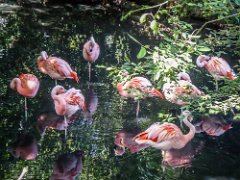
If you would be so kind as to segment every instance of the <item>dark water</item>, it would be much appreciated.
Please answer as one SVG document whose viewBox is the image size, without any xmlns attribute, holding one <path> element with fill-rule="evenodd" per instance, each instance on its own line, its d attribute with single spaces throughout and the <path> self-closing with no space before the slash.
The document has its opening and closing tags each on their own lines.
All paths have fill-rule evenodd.
<svg viewBox="0 0 240 180">
<path fill-rule="evenodd" d="M 139 47 L 127 37 L 125 33 L 131 33 L 143 42 L 136 29 L 127 22 L 119 22 L 120 16 L 117 12 L 108 12 L 100 7 L 92 8 L 80 6 L 73 7 L 69 5 L 63 6 L 54 6 L 50 8 L 22 8 L 2 4 L 0 21 L 1 35 L 0 67 L 1 73 L 0 83 L 1 105 L 1 111 L 0 132 L 1 136 L 0 147 L 0 160 L 1 164 L 0 179 L 17 179 L 24 166 L 29 168 L 25 179 L 50 179 L 54 162 L 60 154 L 81 149 L 85 152 L 82 174 L 77 178 L 94 180 L 119 179 L 128 180 L 147 179 L 220 179 L 224 177 L 228 179 L 240 179 L 240 158 L 239 123 L 233 123 L 234 128 L 219 137 L 210 137 L 203 133 L 195 136 L 193 140 L 194 146 L 199 147 L 198 153 L 192 159 L 191 166 L 174 168 L 170 166 L 165 167 L 164 173 L 162 166 L 162 156 L 160 151 L 152 148 L 146 149 L 132 155 L 128 150 L 123 156 L 114 156 L 114 139 L 117 132 L 123 129 L 130 132 L 144 130 L 152 123 L 164 119 L 158 117 L 159 113 L 169 112 L 175 116 L 179 114 L 179 108 L 157 99 L 146 99 L 141 104 L 140 119 L 136 120 L 135 115 L 136 102 L 129 100 L 123 100 L 118 94 L 105 70 L 95 66 L 100 65 L 109 66 L 122 63 L 126 56 L 136 59 L 136 54 Z M 93 123 L 84 122 L 84 114 L 80 113 L 76 120 L 69 126 L 66 142 L 64 140 L 64 131 L 54 130 L 47 130 L 42 139 L 37 129 L 37 120 L 39 115 L 44 113 L 53 112 L 54 108 L 50 93 L 55 84 L 49 76 L 41 74 L 38 69 L 36 60 L 42 50 L 67 60 L 77 72 L 80 78 L 80 86 L 71 80 L 59 81 L 59 84 L 67 88 L 71 87 L 80 88 L 87 98 L 97 98 L 97 109 L 93 116 Z M 9 88 L 10 80 L 22 73 L 32 73 L 39 77 L 41 83 L 38 95 L 32 99 L 28 99 L 28 121 L 24 121 L 24 98 Z M 38 142 L 39 153 L 35 161 L 27 161 L 14 158 L 8 151 L 10 145 L 20 133 L 29 132 L 34 135 Z M 87 62 L 82 59 L 82 46 L 92 33 L 101 48 L 101 55 L 93 67 L 92 78 L 91 95 L 87 84 L 88 76 Z"/>
</svg>

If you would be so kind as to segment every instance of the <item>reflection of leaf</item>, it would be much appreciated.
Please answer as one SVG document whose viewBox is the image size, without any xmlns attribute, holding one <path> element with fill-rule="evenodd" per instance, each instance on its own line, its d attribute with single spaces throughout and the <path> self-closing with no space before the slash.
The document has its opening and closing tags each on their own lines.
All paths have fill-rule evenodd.
<svg viewBox="0 0 240 180">
<path fill-rule="evenodd" d="M 147 51 L 146 50 L 144 47 L 141 47 L 141 48 L 138 54 L 137 53 L 137 58 L 140 59 L 144 57 L 145 57 Z"/>
</svg>

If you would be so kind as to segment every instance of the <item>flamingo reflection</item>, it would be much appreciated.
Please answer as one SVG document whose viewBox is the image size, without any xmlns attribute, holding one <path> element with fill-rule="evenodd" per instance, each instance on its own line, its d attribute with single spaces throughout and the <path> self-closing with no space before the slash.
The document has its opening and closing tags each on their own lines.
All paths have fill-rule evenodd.
<svg viewBox="0 0 240 180">
<path fill-rule="evenodd" d="M 216 115 L 208 117 L 203 117 L 201 121 L 199 123 L 195 124 L 197 134 L 198 133 L 204 132 L 211 136 L 219 136 L 223 134 L 227 131 L 232 128 L 231 124 L 224 122 L 224 120 L 221 116 L 217 116 Z"/>
<path fill-rule="evenodd" d="M 37 142 L 35 138 L 35 137 L 28 133 L 24 133 L 26 134 L 20 134 L 17 138 L 13 143 L 9 149 L 9 150 L 14 157 L 23 159 L 24 160 L 33 160 L 37 157 L 38 151 Z"/>
<path fill-rule="evenodd" d="M 133 138 L 136 134 L 134 134 L 130 132 L 124 131 L 126 130 L 120 130 L 116 135 L 115 140 L 114 142 L 117 147 L 115 150 L 115 155 L 122 155 L 126 152 L 125 151 L 126 148 L 130 150 L 131 153 L 135 153 L 139 151 L 148 147 L 150 146 L 146 144 L 139 144 L 134 141 Z"/>
<path fill-rule="evenodd" d="M 54 180 L 72 180 L 81 173 L 83 165 L 82 161 L 84 152 L 80 150 L 78 150 L 71 153 L 68 153 L 60 155 L 56 161 L 53 168 L 53 172 L 51 178 L 49 179 Z"/>
<path fill-rule="evenodd" d="M 84 121 L 88 123 L 88 124 L 92 124 L 93 120 L 92 115 L 96 112 L 98 104 L 98 99 L 97 95 L 94 91 L 93 87 L 91 85 L 90 87 L 87 91 L 87 94 L 85 96 L 86 105 L 87 110 L 83 111 Z"/>
<path fill-rule="evenodd" d="M 64 117 L 62 116 L 57 115 L 55 112 L 50 112 L 46 113 L 43 113 L 38 117 L 37 122 L 38 129 L 42 135 L 43 134 L 44 134 L 46 129 L 51 128 L 49 129 L 66 130 L 68 126 L 68 123 L 64 121 Z"/>
<path fill-rule="evenodd" d="M 172 149 L 168 150 L 165 152 L 165 156 L 162 162 L 162 165 L 165 166 L 169 165 L 170 166 L 174 168 L 179 167 L 187 167 L 191 166 L 191 163 L 194 158 L 202 149 L 204 145 L 204 142 L 202 141 L 198 141 L 200 142 L 192 143 L 194 142 L 189 142 L 186 146 L 181 149 Z"/>
</svg>

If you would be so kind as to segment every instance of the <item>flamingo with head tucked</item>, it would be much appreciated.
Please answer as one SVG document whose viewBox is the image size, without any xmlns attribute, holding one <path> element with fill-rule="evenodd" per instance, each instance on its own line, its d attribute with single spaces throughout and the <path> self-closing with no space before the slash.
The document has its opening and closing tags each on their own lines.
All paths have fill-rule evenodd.
<svg viewBox="0 0 240 180">
<path fill-rule="evenodd" d="M 64 116 L 64 123 L 67 124 L 67 122 L 66 118 L 69 118 L 80 109 L 85 110 L 87 110 L 87 108 L 84 96 L 83 95 L 79 89 L 72 88 L 67 91 L 66 90 L 65 88 L 59 85 L 57 85 L 52 89 L 51 94 L 52 98 L 54 101 L 55 106 L 55 110 L 58 115 L 60 115 Z M 65 139 L 67 135 L 67 129 L 65 129 Z"/>
<path fill-rule="evenodd" d="M 89 80 L 90 82 L 91 74 L 91 63 L 93 63 L 98 59 L 100 52 L 100 48 L 98 44 L 99 43 L 96 43 L 92 35 L 90 39 L 91 40 L 89 40 L 84 44 L 83 49 L 83 56 L 86 61 L 88 61 L 89 71 Z"/>
<path fill-rule="evenodd" d="M 66 90 L 63 86 L 57 85 L 52 89 L 51 96 L 54 101 L 56 113 L 59 115 L 65 116 L 68 117 L 72 116 L 75 112 L 81 109 L 84 110 L 86 110 L 86 104 L 85 99 L 83 95 L 79 89 L 72 88 L 68 90 Z"/>
<path fill-rule="evenodd" d="M 11 89 L 19 91 L 17 92 L 25 97 L 25 118 L 27 121 L 27 101 L 26 97 L 31 98 L 35 97 L 38 91 L 40 84 L 39 80 L 38 79 L 35 75 L 31 74 L 22 74 L 18 77 L 20 78 L 15 78 L 11 81 L 10 86 Z"/>
<path fill-rule="evenodd" d="M 179 73 L 177 78 L 177 82 L 165 83 L 163 86 L 163 92 L 166 99 L 171 102 L 180 105 L 184 105 L 190 103 L 180 99 L 186 96 L 190 96 L 192 97 L 197 96 L 201 96 L 205 94 L 196 87 L 196 86 L 191 83 L 192 82 L 189 75 L 187 73 L 183 72 L 182 72 L 180 73 Z"/>
<path fill-rule="evenodd" d="M 229 79 L 233 80 L 237 78 L 236 77 L 232 69 L 228 63 L 227 62 L 227 61 L 221 58 L 216 57 L 212 57 L 204 55 L 199 55 L 196 61 L 197 66 L 202 68 L 206 68 L 211 75 L 213 76 L 216 81 L 216 88 L 218 91 L 218 84 L 217 80 L 222 79 L 220 78 L 226 77 Z"/>
<path fill-rule="evenodd" d="M 76 72 L 72 70 L 69 64 L 64 60 L 60 58 L 56 57 L 51 57 L 53 56 L 48 57 L 47 53 L 44 51 L 42 51 L 40 56 L 39 56 L 37 60 L 39 69 L 42 73 L 47 74 L 48 74 L 53 80 L 54 78 L 57 85 L 57 80 L 63 80 L 66 78 L 74 79 L 77 83 L 79 83 L 79 79 Z"/>
<path fill-rule="evenodd" d="M 120 95 L 129 98 L 136 98 L 138 99 L 138 103 L 137 108 L 136 115 L 138 118 L 139 109 L 140 111 L 139 99 L 142 99 L 146 97 L 158 97 L 162 99 L 164 98 L 161 92 L 159 91 L 155 88 L 153 86 L 149 80 L 143 77 L 135 77 L 128 81 L 126 80 L 122 82 L 117 84 L 117 89 Z"/>
<path fill-rule="evenodd" d="M 155 123 L 148 128 L 148 129 L 143 132 L 136 135 L 133 139 L 136 143 L 141 144 L 146 144 L 155 148 L 160 149 L 165 152 L 171 149 L 180 149 L 184 147 L 189 141 L 191 141 L 195 134 L 195 128 L 188 120 L 189 117 L 192 121 L 192 117 L 189 111 L 183 111 L 183 117 L 184 115 L 183 121 L 185 125 L 189 127 L 190 130 L 188 134 L 183 134 L 182 132 L 175 124 L 171 123 L 166 123 L 160 124 L 159 122 Z"/>
</svg>

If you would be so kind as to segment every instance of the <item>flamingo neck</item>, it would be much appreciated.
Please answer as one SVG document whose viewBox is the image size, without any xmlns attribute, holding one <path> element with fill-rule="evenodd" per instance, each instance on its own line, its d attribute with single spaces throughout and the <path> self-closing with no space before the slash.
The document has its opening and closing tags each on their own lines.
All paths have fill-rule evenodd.
<svg viewBox="0 0 240 180">
<path fill-rule="evenodd" d="M 15 90 L 19 90 L 17 89 L 21 88 L 21 80 L 19 78 L 15 78 L 11 81 L 10 85 L 11 89 Z"/>
<path fill-rule="evenodd" d="M 196 131 L 195 126 L 190 123 L 187 119 L 188 116 L 184 118 L 183 121 L 185 125 L 189 127 L 190 130 L 188 134 L 184 135 L 186 145 L 194 136 Z"/>
</svg>

